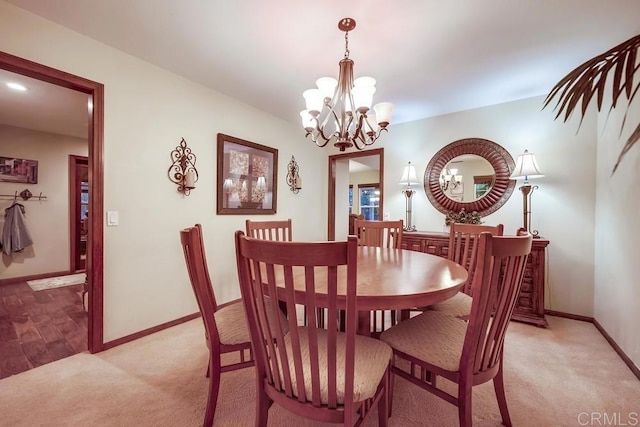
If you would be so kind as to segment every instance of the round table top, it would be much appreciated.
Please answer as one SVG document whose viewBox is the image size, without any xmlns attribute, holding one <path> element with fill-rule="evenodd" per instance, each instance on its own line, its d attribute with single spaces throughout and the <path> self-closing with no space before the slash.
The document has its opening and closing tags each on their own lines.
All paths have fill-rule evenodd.
<svg viewBox="0 0 640 427">
<path fill-rule="evenodd" d="M 430 305 L 446 300 L 454 296 L 462 287 L 468 276 L 466 269 L 454 262 L 438 256 L 409 250 L 369 247 L 358 247 L 357 284 L 357 310 L 398 310 Z M 299 280 L 295 280 L 296 272 L 302 276 L 302 269 L 294 269 L 294 281 L 298 290 L 303 291 L 303 283 Z M 323 293 L 322 282 L 318 280 L 316 292 Z M 340 267 L 339 276 L 345 274 L 346 268 Z M 339 286 L 344 286 L 345 280 L 339 278 Z M 339 288 L 338 293 L 344 295 L 345 291 Z"/>
</svg>

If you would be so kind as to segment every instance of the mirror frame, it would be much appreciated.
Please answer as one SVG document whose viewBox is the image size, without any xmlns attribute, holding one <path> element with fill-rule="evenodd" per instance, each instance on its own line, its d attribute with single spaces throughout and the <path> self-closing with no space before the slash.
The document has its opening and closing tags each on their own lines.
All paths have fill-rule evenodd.
<svg viewBox="0 0 640 427">
<path fill-rule="evenodd" d="M 429 200 L 436 209 L 445 215 L 451 211 L 458 212 L 464 208 L 468 212 L 476 211 L 482 216 L 486 216 L 494 212 L 504 205 L 513 192 L 517 181 L 508 179 L 515 167 L 515 163 L 511 155 L 500 145 L 492 141 L 480 138 L 467 138 L 452 142 L 437 152 L 428 163 L 424 176 L 424 189 Z M 458 202 L 448 198 L 440 186 L 440 176 L 445 166 L 454 158 L 466 154 L 472 154 L 480 156 L 489 162 L 495 171 L 495 177 L 494 184 L 489 192 L 480 199 L 470 202 Z"/>
</svg>

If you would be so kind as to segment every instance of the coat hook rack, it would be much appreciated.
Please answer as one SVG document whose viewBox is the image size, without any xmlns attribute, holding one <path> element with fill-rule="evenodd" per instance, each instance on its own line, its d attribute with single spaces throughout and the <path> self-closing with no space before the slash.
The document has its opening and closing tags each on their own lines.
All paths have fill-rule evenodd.
<svg viewBox="0 0 640 427">
<path fill-rule="evenodd" d="M 40 201 L 48 199 L 40 191 L 39 195 L 35 196 L 33 194 L 30 190 L 26 189 L 18 193 L 17 189 L 13 194 L 0 194 L 0 197 L 13 198 L 16 202 L 20 197 L 23 201 L 27 201 L 31 199 Z"/>
<path fill-rule="evenodd" d="M 198 180 L 198 172 L 195 166 L 196 160 L 196 156 L 187 145 L 186 141 L 183 137 L 179 144 L 175 149 L 171 151 L 170 156 L 172 163 L 168 171 L 168 177 L 170 181 L 178 185 L 177 190 L 187 196 L 189 195 L 191 190 L 195 188 L 195 184 Z"/>
<path fill-rule="evenodd" d="M 289 186 L 291 191 L 296 194 L 300 191 L 301 187 L 301 179 L 299 176 L 299 167 L 293 155 L 292 154 L 291 160 L 288 165 L 287 183 Z"/>
</svg>

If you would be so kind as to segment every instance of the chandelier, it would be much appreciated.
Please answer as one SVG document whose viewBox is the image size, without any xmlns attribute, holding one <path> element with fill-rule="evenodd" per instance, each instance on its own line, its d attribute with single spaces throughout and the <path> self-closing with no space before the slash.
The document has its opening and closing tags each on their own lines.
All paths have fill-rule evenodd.
<svg viewBox="0 0 640 427">
<path fill-rule="evenodd" d="M 445 191 L 457 188 L 462 182 L 462 175 L 457 175 L 457 169 L 445 168 L 442 173 L 440 179 L 440 186 L 443 191 Z"/>
<path fill-rule="evenodd" d="M 344 18 L 338 22 L 338 28 L 345 33 L 345 52 L 344 57 L 339 63 L 339 73 L 338 80 L 331 77 L 322 77 L 316 81 L 317 89 L 309 89 L 303 93 L 306 103 L 306 108 L 300 114 L 305 132 L 319 148 L 326 146 L 330 141 L 334 141 L 334 145 L 342 151 L 354 145 L 359 150 L 373 144 L 387 127 L 390 122 L 393 109 L 393 104 L 386 102 L 378 103 L 373 107 L 375 114 L 369 113 L 375 91 L 375 79 L 368 77 L 353 78 L 353 68 L 354 62 L 349 58 L 348 33 L 355 28 L 356 24 L 355 20 L 351 18 Z"/>
</svg>

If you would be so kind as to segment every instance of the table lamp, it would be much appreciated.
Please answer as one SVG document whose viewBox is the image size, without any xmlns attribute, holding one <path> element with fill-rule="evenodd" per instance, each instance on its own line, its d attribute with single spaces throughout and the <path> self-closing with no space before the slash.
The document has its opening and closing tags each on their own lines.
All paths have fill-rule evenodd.
<svg viewBox="0 0 640 427">
<path fill-rule="evenodd" d="M 533 186 L 529 184 L 529 179 L 544 177 L 539 168 L 534 153 L 530 153 L 526 150 L 518 156 L 514 170 L 510 177 L 512 180 L 524 179 L 523 185 L 519 188 L 523 195 L 523 216 L 524 228 L 528 231 L 535 237 L 539 237 L 537 230 L 531 230 L 531 211 L 530 209 L 531 195 L 538 186 Z"/>
<path fill-rule="evenodd" d="M 420 184 L 417 178 L 415 166 L 414 166 L 409 162 L 404 167 L 403 173 L 399 183 L 401 185 L 406 185 L 406 188 L 402 190 L 406 200 L 406 214 L 405 225 L 403 229 L 405 231 L 416 231 L 415 225 L 412 225 L 412 197 L 415 192 L 410 186 Z"/>
</svg>

